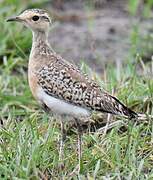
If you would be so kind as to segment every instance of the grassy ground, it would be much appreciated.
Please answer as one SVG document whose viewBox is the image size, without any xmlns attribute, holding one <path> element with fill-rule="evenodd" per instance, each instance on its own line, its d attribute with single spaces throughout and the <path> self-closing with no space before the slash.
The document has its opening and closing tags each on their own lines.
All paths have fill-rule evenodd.
<svg viewBox="0 0 153 180">
<path fill-rule="evenodd" d="M 62 176 L 68 178 L 69 175 L 77 165 L 76 134 L 72 133 L 67 138 L 65 145 L 65 167 L 62 173 L 58 169 L 58 144 L 60 133 L 59 126 L 54 119 L 41 111 L 32 96 L 28 86 L 27 77 L 27 70 L 28 56 L 31 44 L 31 33 L 19 25 L 13 24 L 7 24 L 4 20 L 6 17 L 23 8 L 24 4 L 19 5 L 18 1 L 14 1 L 14 5 L 9 1 L 1 2 L 0 13 L 0 22 L 3 29 L 0 34 L 0 103 L 0 119 L 1 123 L 0 134 L 0 179 L 50 179 L 48 178 L 58 179 Z M 120 125 L 114 128 L 105 135 L 96 133 L 85 133 L 83 136 L 83 156 L 82 160 L 83 164 L 80 175 L 73 175 L 73 179 L 149 179 L 153 179 L 153 122 L 148 118 L 147 122 L 135 123 L 131 122 L 123 129 Z M 98 79 L 99 84 L 105 84 L 105 88 L 111 92 L 113 91 L 117 97 L 134 110 L 142 113 L 153 114 L 153 62 L 143 63 L 141 56 L 131 56 L 135 48 L 135 41 L 136 37 L 134 34 L 131 39 L 132 47 L 131 54 L 129 51 L 129 58 L 126 63 L 119 68 L 115 66 L 109 65 L 103 75 L 104 79 Z"/>
</svg>

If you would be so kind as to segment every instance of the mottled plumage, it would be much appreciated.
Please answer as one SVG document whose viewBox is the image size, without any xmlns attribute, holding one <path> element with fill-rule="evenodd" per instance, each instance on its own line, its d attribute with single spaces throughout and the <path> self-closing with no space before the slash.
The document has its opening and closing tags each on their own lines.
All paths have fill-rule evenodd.
<svg viewBox="0 0 153 180">
<path fill-rule="evenodd" d="M 37 73 L 38 80 L 38 84 L 42 87 L 47 94 L 56 98 L 58 98 L 67 102 L 74 105 L 89 109 L 90 110 L 98 111 L 116 114 L 123 115 L 131 117 L 135 117 L 136 114 L 127 108 L 118 100 L 114 97 L 110 95 L 103 90 L 94 82 L 87 77 L 87 76 L 80 72 L 78 68 L 64 60 L 60 57 L 55 54 L 51 53 L 48 57 L 49 57 L 50 63 L 48 63 L 48 65 L 42 67 Z"/>
</svg>

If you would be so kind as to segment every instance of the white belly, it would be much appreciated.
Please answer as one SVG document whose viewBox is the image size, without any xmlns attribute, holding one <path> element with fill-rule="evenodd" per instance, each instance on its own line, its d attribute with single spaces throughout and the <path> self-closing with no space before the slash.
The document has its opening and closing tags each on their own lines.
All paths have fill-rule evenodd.
<svg viewBox="0 0 153 180">
<path fill-rule="evenodd" d="M 39 88 L 37 92 L 37 96 L 39 100 L 45 104 L 46 104 L 47 107 L 53 112 L 60 115 L 67 115 L 75 117 L 86 117 L 90 115 L 90 114 L 89 110 L 88 110 L 84 108 L 80 107 L 64 102 L 64 101 L 53 97 L 44 92 L 45 91 L 41 88 Z"/>
</svg>

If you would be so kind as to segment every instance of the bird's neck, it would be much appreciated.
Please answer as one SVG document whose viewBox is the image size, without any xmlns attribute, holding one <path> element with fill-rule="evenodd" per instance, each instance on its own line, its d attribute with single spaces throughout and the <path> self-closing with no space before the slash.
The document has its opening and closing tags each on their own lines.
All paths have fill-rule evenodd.
<svg viewBox="0 0 153 180">
<path fill-rule="evenodd" d="M 52 54 L 54 52 L 50 46 L 48 42 L 48 32 L 44 32 L 38 31 L 37 32 L 33 32 L 33 36 L 32 47 L 30 55 L 30 58 L 37 55 L 45 55 Z"/>
<path fill-rule="evenodd" d="M 37 31 L 33 32 L 33 40 L 32 45 L 33 47 L 38 46 L 38 47 L 45 44 L 47 45 L 48 43 L 48 32 L 40 31 Z"/>
</svg>

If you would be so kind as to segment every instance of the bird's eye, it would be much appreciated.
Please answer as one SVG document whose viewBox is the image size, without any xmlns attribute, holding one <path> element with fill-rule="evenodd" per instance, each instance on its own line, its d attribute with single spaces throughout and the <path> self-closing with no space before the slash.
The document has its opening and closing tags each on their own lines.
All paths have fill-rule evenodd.
<svg viewBox="0 0 153 180">
<path fill-rule="evenodd" d="M 38 21 L 39 20 L 39 16 L 36 16 L 36 15 L 32 17 L 33 22 L 34 21 Z"/>
</svg>

